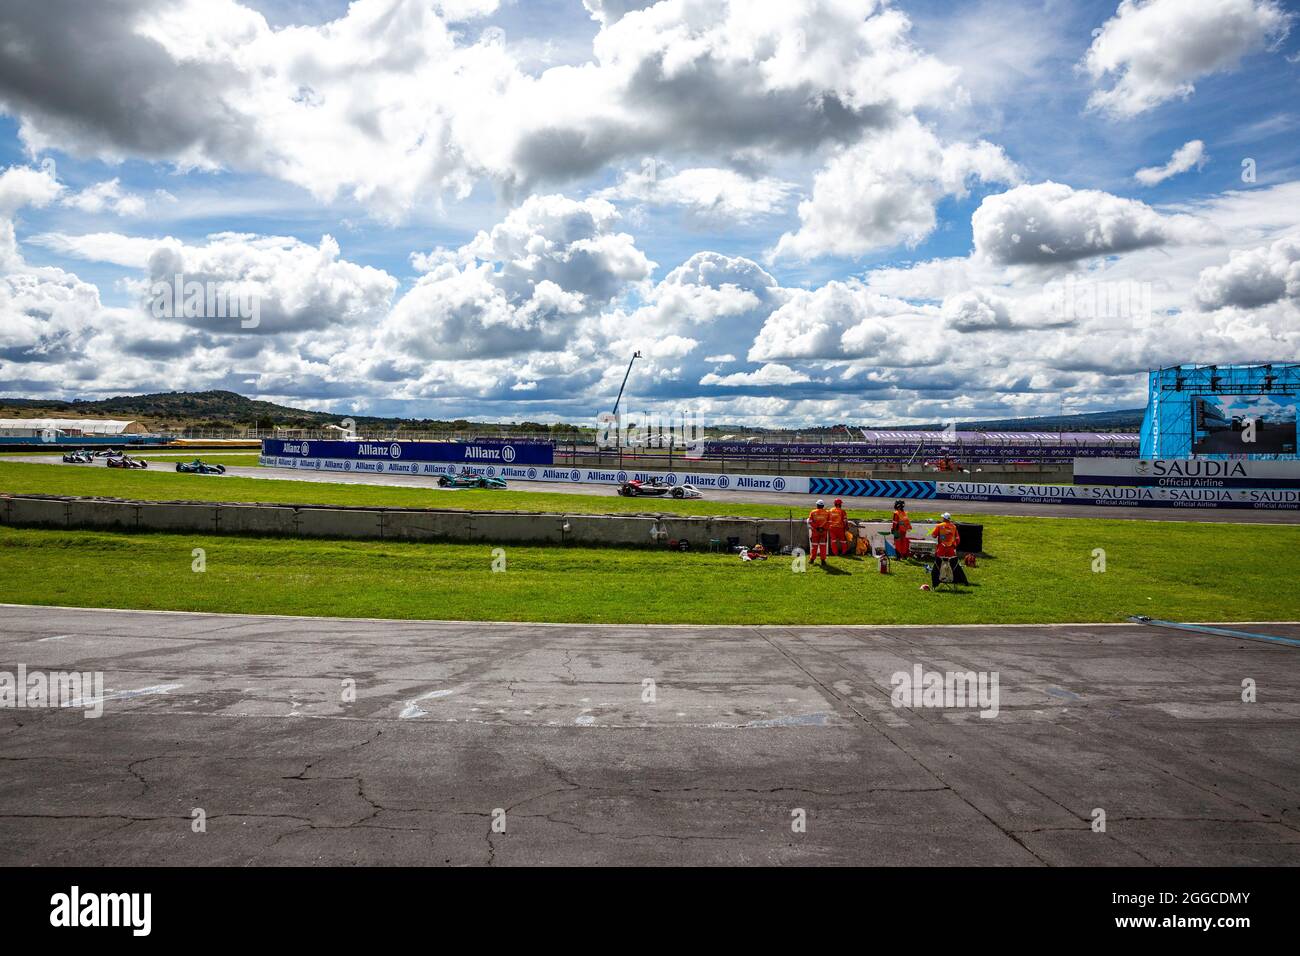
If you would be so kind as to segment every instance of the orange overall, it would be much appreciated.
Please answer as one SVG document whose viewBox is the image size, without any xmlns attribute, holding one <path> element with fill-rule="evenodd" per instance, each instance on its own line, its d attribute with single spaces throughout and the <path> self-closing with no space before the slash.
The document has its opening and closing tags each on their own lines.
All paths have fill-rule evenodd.
<svg viewBox="0 0 1300 956">
<path fill-rule="evenodd" d="M 950 521 L 942 521 L 930 532 L 931 536 L 937 539 L 935 554 L 937 558 L 956 558 L 956 548 L 961 541 L 955 524 Z"/>
<path fill-rule="evenodd" d="M 830 517 L 830 513 L 823 507 L 816 507 L 809 512 L 808 523 L 810 538 L 811 560 L 815 560 L 820 556 L 824 564 L 827 554 L 827 536 Z"/>
<path fill-rule="evenodd" d="M 899 558 L 904 558 L 908 557 L 910 547 L 909 543 L 908 534 L 912 526 L 908 515 L 905 509 L 896 509 L 893 514 L 891 530 L 893 544 Z"/>
<path fill-rule="evenodd" d="M 829 532 L 831 554 L 837 556 L 847 554 L 847 515 L 843 508 L 836 506 L 829 510 L 828 532 Z"/>
</svg>

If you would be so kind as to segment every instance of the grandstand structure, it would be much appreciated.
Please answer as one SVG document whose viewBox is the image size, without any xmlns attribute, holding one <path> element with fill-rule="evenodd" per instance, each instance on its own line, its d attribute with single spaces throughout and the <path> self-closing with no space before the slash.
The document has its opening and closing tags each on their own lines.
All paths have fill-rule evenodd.
<svg viewBox="0 0 1300 956">
<path fill-rule="evenodd" d="M 863 430 L 861 441 L 821 443 L 752 442 L 705 442 L 705 457 L 796 459 L 829 460 L 848 463 L 915 463 L 948 457 L 967 463 L 1004 463 L 1008 462 L 1063 463 L 1082 457 L 1110 458 L 1136 457 L 1140 439 L 1136 433 L 1077 432 L 1026 432 Z"/>
</svg>

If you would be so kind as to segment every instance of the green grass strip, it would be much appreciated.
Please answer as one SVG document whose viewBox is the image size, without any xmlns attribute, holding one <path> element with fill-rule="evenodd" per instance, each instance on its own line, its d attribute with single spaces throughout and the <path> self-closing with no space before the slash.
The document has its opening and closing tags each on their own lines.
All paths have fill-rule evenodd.
<svg viewBox="0 0 1300 956">
<path fill-rule="evenodd" d="M 927 577 L 919 567 L 895 561 L 892 575 L 882 576 L 873 560 L 836 559 L 832 569 L 792 573 L 789 558 L 744 564 L 735 555 L 638 550 L 505 546 L 506 571 L 493 573 L 491 545 L 288 539 L 176 534 L 0 529 L 0 600 L 15 603 L 225 612 L 391 618 L 571 622 L 721 624 L 910 624 L 1116 622 L 1136 613 L 1173 620 L 1241 621 L 1295 619 L 1298 611 L 1290 583 L 1300 570 L 1300 528 L 1160 523 L 1148 525 L 1116 520 L 999 518 L 985 520 L 986 548 L 992 553 L 969 572 L 974 586 L 959 592 L 921 592 Z M 195 548 L 204 549 L 206 571 L 192 571 Z M 1096 548 L 1105 550 L 1106 571 L 1093 572 Z"/>
</svg>

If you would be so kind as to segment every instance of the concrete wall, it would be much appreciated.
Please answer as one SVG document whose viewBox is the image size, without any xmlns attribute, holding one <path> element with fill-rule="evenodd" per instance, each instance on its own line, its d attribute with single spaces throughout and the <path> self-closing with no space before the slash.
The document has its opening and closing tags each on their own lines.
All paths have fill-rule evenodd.
<svg viewBox="0 0 1300 956">
<path fill-rule="evenodd" d="M 4 498 L 3 516 L 5 523 L 40 526 L 52 526 L 67 527 L 68 503 L 67 499 L 51 498 L 8 498 Z"/>
<path fill-rule="evenodd" d="M 468 511 L 132 501 L 105 499 L 12 496 L 0 498 L 0 525 L 201 533 L 262 534 L 293 537 L 475 542 L 491 545 L 505 544 L 643 547 L 685 539 L 693 550 L 707 550 L 714 539 L 725 549 L 730 537 L 747 546 L 758 544 L 763 534 L 777 535 L 778 546 L 808 547 L 807 531 L 803 520 L 639 514 L 613 515 Z M 888 530 L 888 522 L 853 522 L 865 535 Z M 914 536 L 924 535 L 932 525 L 923 522 L 914 528 Z"/>
<path fill-rule="evenodd" d="M 139 506 L 135 502 L 89 499 L 72 499 L 65 502 L 64 526 L 104 528 L 121 530 L 138 528 Z"/>
<path fill-rule="evenodd" d="M 157 502 L 30 496 L 0 497 L 0 523 L 17 526 L 204 533 L 239 533 L 328 538 L 352 538 L 419 541 L 441 540 L 500 544 L 646 546 L 671 539 L 689 541 L 692 549 L 707 549 L 714 538 L 725 546 L 730 536 L 747 545 L 759 543 L 761 533 L 776 534 L 780 545 L 807 546 L 806 529 L 801 520 L 671 516 L 649 514 L 619 515 L 457 511 L 174 502 Z"/>
</svg>

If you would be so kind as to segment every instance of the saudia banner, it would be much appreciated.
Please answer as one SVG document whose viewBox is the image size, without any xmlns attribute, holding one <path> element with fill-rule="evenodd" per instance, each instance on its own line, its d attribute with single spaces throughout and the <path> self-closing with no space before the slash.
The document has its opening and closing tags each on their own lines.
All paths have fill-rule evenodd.
<svg viewBox="0 0 1300 956">
<path fill-rule="evenodd" d="M 1267 460 L 1165 459 L 1079 459 L 1074 461 L 1074 480 L 1076 484 L 1156 487 L 1241 489 L 1246 488 L 1300 488 L 1300 461 Z"/>
<path fill-rule="evenodd" d="M 263 439 L 261 455 L 282 458 L 346 460 L 358 461 L 447 462 L 472 464 L 525 465 L 549 465 L 553 463 L 554 446 L 550 443 L 532 442 L 509 442 L 493 440 L 464 443 L 438 442 L 401 442 L 285 440 Z"/>
<path fill-rule="evenodd" d="M 967 482 L 936 482 L 936 497 L 949 500 L 992 501 L 1045 504 L 1178 508 L 1238 508 L 1300 510 L 1300 489 L 1143 487 L 1092 485 L 1046 485 Z"/>
</svg>

